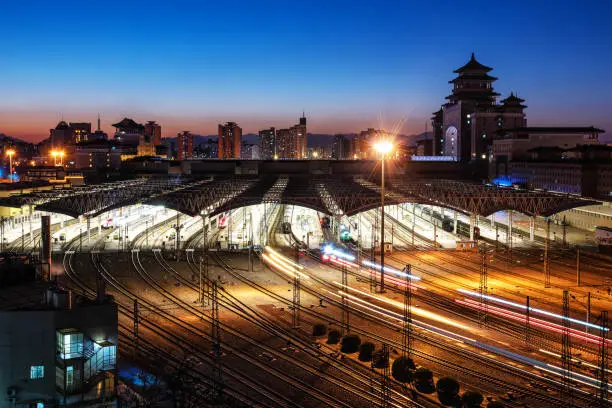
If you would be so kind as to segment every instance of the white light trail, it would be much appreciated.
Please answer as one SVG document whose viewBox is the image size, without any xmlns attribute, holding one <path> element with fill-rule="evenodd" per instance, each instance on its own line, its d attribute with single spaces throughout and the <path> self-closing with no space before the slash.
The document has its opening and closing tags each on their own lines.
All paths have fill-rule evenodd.
<svg viewBox="0 0 612 408">
<path fill-rule="evenodd" d="M 583 325 L 600 330 L 604 329 L 602 326 L 597 325 L 581 320 L 570 318 L 541 309 L 529 307 L 529 311 L 545 315 L 551 317 L 563 320 L 567 319 L 569 321 L 578 324 Z M 495 302 L 504 304 L 519 308 L 525 310 L 527 309 L 526 305 L 521 304 L 510 301 L 492 296 L 488 295 L 481 295 L 480 293 L 463 289 L 456 289 L 460 292 L 472 296 L 480 298 L 484 298 Z M 610 329 L 605 329 L 607 331 Z"/>
</svg>

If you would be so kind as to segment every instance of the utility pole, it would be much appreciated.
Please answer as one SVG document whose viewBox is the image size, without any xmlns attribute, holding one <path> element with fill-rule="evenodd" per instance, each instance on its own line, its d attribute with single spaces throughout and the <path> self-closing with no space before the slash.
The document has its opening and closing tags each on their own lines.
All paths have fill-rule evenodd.
<svg viewBox="0 0 612 408">
<path fill-rule="evenodd" d="M 175 227 L 176 235 L 175 239 L 176 245 L 175 249 L 176 253 L 176 261 L 178 262 L 180 258 L 180 232 L 181 228 L 180 223 L 180 213 L 177 212 L 176 219 L 176 223 Z"/>
<path fill-rule="evenodd" d="M 388 408 L 390 405 L 389 380 L 389 347 L 387 343 L 383 343 L 382 348 L 382 357 L 386 363 L 385 364 L 382 372 L 381 385 L 381 408 Z"/>
<path fill-rule="evenodd" d="M 581 284 L 580 267 L 580 248 L 577 248 L 576 261 L 576 268 L 577 284 L 578 288 Z"/>
<path fill-rule="evenodd" d="M 343 262 L 342 267 L 342 309 L 342 326 L 347 334 L 350 330 L 349 317 L 348 300 L 346 295 L 348 292 L 348 284 L 347 269 L 345 264 Z"/>
<path fill-rule="evenodd" d="M 601 311 L 601 341 L 599 347 L 599 361 L 598 378 L 600 382 L 599 395 L 600 407 L 607 407 L 608 399 L 608 348 L 607 343 L 608 321 L 608 311 Z"/>
<path fill-rule="evenodd" d="M 411 327 L 410 329 L 411 319 L 411 299 L 412 297 L 410 279 L 411 269 L 411 265 L 408 263 L 404 269 L 405 277 L 404 304 L 404 314 L 403 337 L 403 351 L 404 357 L 409 357 L 411 353 L 412 344 Z"/>
<path fill-rule="evenodd" d="M 565 247 L 567 243 L 566 238 L 566 217 L 564 214 L 562 224 L 562 243 L 564 247 Z"/>
<path fill-rule="evenodd" d="M 587 292 L 587 298 L 586 317 L 586 321 L 587 323 L 590 322 L 591 308 L 591 291 Z M 589 328 L 588 325 L 585 325 L 585 330 L 587 334 L 589 332 Z"/>
<path fill-rule="evenodd" d="M 203 305 L 204 299 L 205 299 L 208 305 L 209 301 L 210 284 L 209 275 L 209 253 L 208 230 L 209 225 L 208 222 L 208 218 L 206 215 L 202 215 L 203 231 L 204 264 L 205 270 L 205 277 L 206 293 L 206 297 L 202 292 L 201 296 Z M 200 257 L 200 275 L 201 275 L 201 268 L 202 260 Z M 202 283 L 201 285 L 200 290 L 203 291 Z M 202 275 L 199 280 L 202 282 Z"/>
<path fill-rule="evenodd" d="M 530 296 L 526 296 L 526 308 L 525 329 L 525 340 L 528 345 L 530 342 Z"/>
<path fill-rule="evenodd" d="M 509 252 L 509 259 L 511 265 L 512 263 L 512 253 L 513 249 L 512 234 L 512 225 L 513 221 L 512 212 L 513 211 L 509 210 L 508 213 L 507 238 L 506 236 L 507 242 L 507 244 Z"/>
<path fill-rule="evenodd" d="M 293 328 L 297 330 L 300 326 L 300 302 L 301 298 L 300 293 L 300 276 L 297 270 L 294 274 L 293 287 Z M 299 250 L 298 245 L 296 240 L 295 248 L 296 252 L 296 264 L 300 265 L 299 264 Z"/>
<path fill-rule="evenodd" d="M 487 323 L 487 317 L 488 309 L 487 305 L 488 287 L 488 275 L 486 258 L 487 254 L 486 246 L 483 246 L 481 250 L 481 258 L 480 279 L 480 283 L 479 288 L 481 301 L 482 307 L 483 305 L 482 323 L 485 324 Z"/>
<path fill-rule="evenodd" d="M 133 330 L 135 346 L 134 349 L 134 355 L 135 359 L 137 359 L 139 350 L 139 311 L 138 300 L 134 298 L 133 307 L 133 323 L 134 325 Z"/>
<path fill-rule="evenodd" d="M 378 229 L 378 212 L 374 210 L 374 226 L 371 231 L 371 259 L 372 265 L 375 265 L 376 260 L 375 257 L 376 240 L 376 236 Z M 371 267 L 370 282 L 370 289 L 371 293 L 375 293 L 377 285 L 376 270 L 374 266 Z"/>
<path fill-rule="evenodd" d="M 550 280 L 549 259 L 549 245 L 550 225 L 550 221 L 547 217 L 546 221 L 546 225 L 545 229 L 546 231 L 544 253 L 544 268 L 545 284 L 545 288 L 550 288 L 551 286 Z"/>
<path fill-rule="evenodd" d="M 212 281 L 212 303 L 211 318 L 212 322 L 211 327 L 211 331 L 213 359 L 212 387 L 211 392 L 213 401 L 219 401 L 223 387 L 222 377 L 221 354 L 221 342 L 220 321 L 219 310 L 218 293 L 219 289 L 217 280 Z"/>
<path fill-rule="evenodd" d="M 561 357 L 563 365 L 563 371 L 564 391 L 565 397 L 563 400 L 567 407 L 572 407 L 572 396 L 571 373 L 571 355 L 570 332 L 570 320 L 569 291 L 565 290 L 563 293 L 563 317 L 564 315 L 563 324 L 562 347 L 562 355 Z"/>
</svg>

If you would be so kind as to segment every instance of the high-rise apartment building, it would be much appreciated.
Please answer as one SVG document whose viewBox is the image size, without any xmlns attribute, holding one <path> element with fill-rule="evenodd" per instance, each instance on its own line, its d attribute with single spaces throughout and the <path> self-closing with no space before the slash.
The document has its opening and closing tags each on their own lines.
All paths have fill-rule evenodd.
<svg viewBox="0 0 612 408">
<path fill-rule="evenodd" d="M 242 139 L 242 130 L 238 124 L 234 122 L 228 122 L 223 125 L 219 123 L 218 128 L 218 142 L 219 146 L 218 153 L 218 157 L 223 159 L 236 158 L 240 158 Z"/>
<path fill-rule="evenodd" d="M 336 134 L 333 138 L 331 157 L 338 160 L 342 159 L 353 158 L 350 155 L 350 148 L 351 142 L 346 135 L 342 134 Z"/>
<path fill-rule="evenodd" d="M 177 134 L 177 156 L 178 160 L 182 160 L 193 157 L 193 135 L 188 131 L 184 131 Z"/>
<path fill-rule="evenodd" d="M 292 128 L 295 133 L 295 136 L 297 144 L 297 155 L 299 159 L 303 159 L 307 158 L 307 135 L 306 118 L 303 113 L 303 116 L 299 119 L 299 123 Z"/>
<path fill-rule="evenodd" d="M 144 133 L 146 137 L 155 147 L 161 145 L 161 126 L 154 121 L 148 121 L 144 126 Z"/>
<path fill-rule="evenodd" d="M 259 138 L 260 154 L 262 159 L 267 160 L 275 158 L 276 152 L 276 130 L 273 126 L 271 128 L 259 131 Z"/>
<path fill-rule="evenodd" d="M 367 159 L 376 157 L 376 152 L 373 151 L 373 146 L 376 141 L 382 137 L 385 133 L 383 130 L 371 128 L 369 128 L 366 130 L 361 132 L 353 138 L 352 143 L 352 151 L 355 159 Z"/>
<path fill-rule="evenodd" d="M 287 129 L 279 129 L 276 134 L 276 154 L 279 158 L 302 159 L 307 159 L 307 136 L 306 117 L 302 116 L 299 120 L 299 123 Z"/>
</svg>

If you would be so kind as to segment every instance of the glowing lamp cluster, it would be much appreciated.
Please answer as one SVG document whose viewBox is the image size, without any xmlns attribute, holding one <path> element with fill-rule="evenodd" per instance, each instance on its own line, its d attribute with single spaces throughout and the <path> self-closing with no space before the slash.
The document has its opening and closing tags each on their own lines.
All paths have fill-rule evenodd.
<svg viewBox="0 0 612 408">
<path fill-rule="evenodd" d="M 384 140 L 374 144 L 374 149 L 378 152 L 384 155 L 390 153 L 393 149 L 393 144 L 389 141 Z"/>
</svg>

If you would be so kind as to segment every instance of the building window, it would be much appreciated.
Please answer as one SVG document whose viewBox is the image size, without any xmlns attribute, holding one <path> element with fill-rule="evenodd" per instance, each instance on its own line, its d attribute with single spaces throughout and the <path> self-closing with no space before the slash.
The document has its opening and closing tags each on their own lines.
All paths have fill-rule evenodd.
<svg viewBox="0 0 612 408">
<path fill-rule="evenodd" d="M 30 369 L 30 379 L 43 379 L 44 377 L 44 366 L 40 365 L 41 366 L 31 366 Z"/>
</svg>

